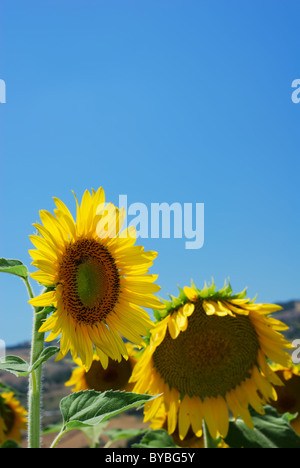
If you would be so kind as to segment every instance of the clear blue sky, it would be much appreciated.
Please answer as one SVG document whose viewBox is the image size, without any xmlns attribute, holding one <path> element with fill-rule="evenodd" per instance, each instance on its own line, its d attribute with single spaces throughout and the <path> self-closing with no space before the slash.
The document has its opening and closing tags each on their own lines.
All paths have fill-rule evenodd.
<svg viewBox="0 0 300 468">
<path fill-rule="evenodd" d="M 155 202 L 205 203 L 205 244 L 200 250 L 185 250 L 183 239 L 148 239 L 140 242 L 148 249 L 160 252 L 151 272 L 158 273 L 162 297 L 177 293 L 177 285 L 189 285 L 191 277 L 199 287 L 213 276 L 218 287 L 228 278 L 236 292 L 247 286 L 251 298 L 257 294 L 259 301 L 283 301 L 300 298 L 299 281 L 299 241 L 300 105 L 291 102 L 292 81 L 300 78 L 299 1 L 273 0 L 113 0 L 1 0 L 0 76 L 6 83 L 6 104 L 0 104 L 1 163 L 0 207 L 1 213 L 0 256 L 19 259 L 30 266 L 28 251 L 32 247 L 27 235 L 32 233 L 40 209 L 54 210 L 53 196 L 57 196 L 74 209 L 73 190 L 81 197 L 85 189 L 104 187 L 108 200 L 118 203 L 119 194 L 127 194 L 129 203 L 142 202 L 148 205 Z M 15 276 L 1 275 L 0 337 L 10 345 L 30 338 L 32 315 L 24 285 Z"/>
</svg>

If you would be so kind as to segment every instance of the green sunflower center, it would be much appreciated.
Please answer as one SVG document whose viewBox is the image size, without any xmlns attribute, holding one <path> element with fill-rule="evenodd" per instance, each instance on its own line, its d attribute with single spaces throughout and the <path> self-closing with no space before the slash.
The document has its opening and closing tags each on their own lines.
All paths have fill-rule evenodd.
<svg viewBox="0 0 300 468">
<path fill-rule="evenodd" d="M 14 425 L 15 419 L 15 414 L 13 409 L 0 397 L 0 416 L 3 420 L 5 427 L 4 432 L 5 434 L 9 434 L 12 429 Z"/>
<path fill-rule="evenodd" d="M 88 324 L 92 324 L 98 321 L 104 320 L 113 309 L 118 298 L 119 292 L 119 274 L 113 258 L 105 247 L 95 240 L 91 239 L 80 239 L 67 248 L 59 269 L 59 278 L 63 288 L 62 298 L 65 308 L 77 322 Z"/>
<path fill-rule="evenodd" d="M 81 263 L 78 267 L 76 280 L 78 289 L 78 295 L 82 303 L 87 307 L 93 307 L 100 300 L 104 297 L 105 293 L 105 273 L 103 269 L 102 265 L 93 258 L 87 258 L 85 262 Z"/>
<path fill-rule="evenodd" d="M 132 368 L 129 360 L 122 359 L 121 362 L 118 362 L 110 359 L 107 369 L 104 369 L 99 361 L 94 360 L 91 367 L 85 376 L 86 383 L 88 388 L 103 392 L 107 390 L 123 390 L 127 384 L 132 372 Z"/>
<path fill-rule="evenodd" d="M 259 348 L 258 338 L 254 326 L 248 317 L 240 315 L 220 317 L 215 315 L 207 316 L 200 301 L 196 304 L 194 313 L 189 317 L 187 330 L 180 333 L 176 339 L 172 339 L 168 331 L 162 343 L 158 346 L 153 355 L 153 362 L 155 368 L 170 387 L 174 387 L 182 394 L 187 394 L 191 397 L 198 396 L 202 398 L 224 395 L 238 385 L 249 376 L 249 372 L 255 365 Z"/>
</svg>

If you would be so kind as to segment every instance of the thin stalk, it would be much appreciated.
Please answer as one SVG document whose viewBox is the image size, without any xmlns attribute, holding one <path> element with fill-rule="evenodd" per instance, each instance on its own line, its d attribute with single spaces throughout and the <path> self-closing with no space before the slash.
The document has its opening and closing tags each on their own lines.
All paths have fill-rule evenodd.
<svg viewBox="0 0 300 468">
<path fill-rule="evenodd" d="M 55 448 L 58 443 L 63 436 L 66 432 L 63 426 L 62 428 L 58 434 L 53 441 L 50 447 L 51 448 Z"/>
</svg>

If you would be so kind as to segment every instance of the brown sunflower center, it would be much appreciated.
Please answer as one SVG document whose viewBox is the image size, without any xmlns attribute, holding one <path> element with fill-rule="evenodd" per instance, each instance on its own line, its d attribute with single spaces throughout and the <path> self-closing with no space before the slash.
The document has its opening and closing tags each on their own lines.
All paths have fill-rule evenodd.
<svg viewBox="0 0 300 468">
<path fill-rule="evenodd" d="M 172 339 L 168 331 L 162 343 L 158 346 L 153 355 L 154 366 L 166 383 L 175 388 L 182 394 L 187 394 L 191 397 L 198 396 L 202 398 L 222 395 L 234 388 L 249 376 L 249 372 L 255 364 L 259 347 L 258 338 L 254 326 L 248 317 L 242 315 L 219 317 L 215 315 L 207 316 L 202 307 L 202 300 L 196 303 L 194 313 L 189 317 L 187 330 L 180 333 L 176 339 Z"/>
<path fill-rule="evenodd" d="M 99 361 L 94 360 L 91 367 L 85 376 L 86 383 L 89 389 L 93 389 L 97 391 L 116 390 L 121 390 L 125 388 L 131 375 L 132 369 L 130 362 L 123 359 L 119 362 L 110 359 L 107 369 L 104 369 Z"/>
<path fill-rule="evenodd" d="M 80 239 L 67 248 L 59 269 L 59 276 L 62 287 L 62 298 L 65 308 L 77 322 L 91 324 L 104 319 L 113 309 L 116 303 L 118 297 L 120 284 L 118 271 L 113 258 L 105 247 L 95 240 L 91 239 Z"/>
<path fill-rule="evenodd" d="M 274 406 L 279 413 L 287 413 L 285 412 L 295 413 L 300 411 L 300 375 L 294 374 L 289 380 L 285 380 L 283 375 L 284 373 L 281 369 L 280 371 L 276 371 L 276 373 L 284 383 L 284 386 L 276 386 L 277 400 L 276 402 L 272 402 L 272 406 Z"/>
</svg>

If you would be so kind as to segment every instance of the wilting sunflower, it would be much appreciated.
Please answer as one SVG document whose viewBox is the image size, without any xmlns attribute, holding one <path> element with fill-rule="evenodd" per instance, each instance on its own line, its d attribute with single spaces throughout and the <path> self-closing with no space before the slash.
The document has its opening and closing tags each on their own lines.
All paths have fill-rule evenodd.
<svg viewBox="0 0 300 468">
<path fill-rule="evenodd" d="M 73 371 L 70 379 L 64 384 L 67 386 L 74 386 L 72 391 L 77 392 L 83 390 L 92 389 L 103 392 L 107 390 L 120 390 L 131 391 L 133 387 L 133 384 L 128 382 L 137 361 L 137 353 L 139 352 L 130 342 L 125 344 L 128 354 L 128 358 L 127 360 L 123 358 L 120 362 L 109 359 L 108 365 L 106 369 L 104 369 L 97 354 L 94 354 L 92 364 L 88 372 L 83 365 L 80 359 L 76 359 L 77 366 Z"/>
<path fill-rule="evenodd" d="M 292 365 L 289 367 L 285 367 L 278 365 L 272 365 L 273 370 L 283 383 L 283 385 L 275 388 L 278 396 L 277 401 L 271 401 L 270 404 L 276 409 L 278 413 L 282 414 L 286 413 L 297 414 L 297 415 L 290 423 L 294 430 L 300 435 L 300 366 Z"/>
<path fill-rule="evenodd" d="M 9 392 L 0 394 L 0 445 L 6 441 L 11 440 L 21 443 L 21 430 L 26 429 L 27 421 L 27 411 L 23 408 L 19 402 L 14 396 L 14 392 Z"/>
<path fill-rule="evenodd" d="M 204 419 L 212 437 L 216 439 L 220 435 L 223 439 L 227 435 L 229 423 L 229 410 L 236 419 L 239 415 L 251 429 L 253 425 L 249 410 L 249 404 L 259 413 L 264 414 L 263 405 L 272 399 L 276 401 L 276 395 L 273 385 L 281 382 L 269 366 L 267 358 L 286 366 L 290 361 L 290 357 L 283 349 L 292 347 L 283 337 L 279 331 L 289 327 L 268 315 L 282 308 L 271 304 L 257 304 L 246 298 L 246 292 L 234 295 L 229 283 L 217 292 L 214 283 L 201 291 L 194 286 L 184 288 L 178 298 L 166 303 L 165 311 L 156 313 L 157 323 L 150 333 L 149 343 L 135 367 L 131 380 L 135 383 L 134 392 L 148 393 L 160 396 L 145 405 L 145 422 L 153 420 L 163 404 L 167 417 L 167 429 L 171 435 L 177 428 L 181 441 L 185 438 L 190 428 L 197 437 L 202 436 L 202 423 Z M 156 418 L 156 429 L 159 425 L 159 418 Z"/>
<path fill-rule="evenodd" d="M 84 366 L 89 370 L 93 361 L 94 347 L 103 367 L 107 367 L 109 358 L 121 362 L 122 356 L 127 357 L 127 351 L 122 337 L 138 345 L 142 343 L 142 337 L 153 324 L 147 313 L 142 307 L 153 308 L 161 306 L 158 298 L 154 295 L 160 288 L 154 282 L 158 276 L 146 274 L 157 255 L 155 251 L 145 252 L 143 246 L 135 246 L 136 232 L 133 226 L 121 231 L 126 214 L 124 209 L 119 209 L 110 203 L 106 204 L 103 188 L 99 188 L 97 192 L 85 190 L 80 206 L 76 197 L 77 209 L 76 222 L 63 202 L 54 197 L 56 208 L 53 215 L 45 210 L 40 211 L 40 217 L 43 224 L 34 224 L 40 235 L 29 236 L 37 250 L 29 250 L 33 260 L 32 264 L 39 269 L 30 276 L 49 289 L 39 296 L 29 301 L 35 307 L 53 306 L 54 311 L 40 328 L 41 332 L 51 332 L 46 341 L 52 341 L 60 335 L 60 352 L 57 359 L 61 359 L 70 351 L 74 360 L 79 356 Z"/>
</svg>

